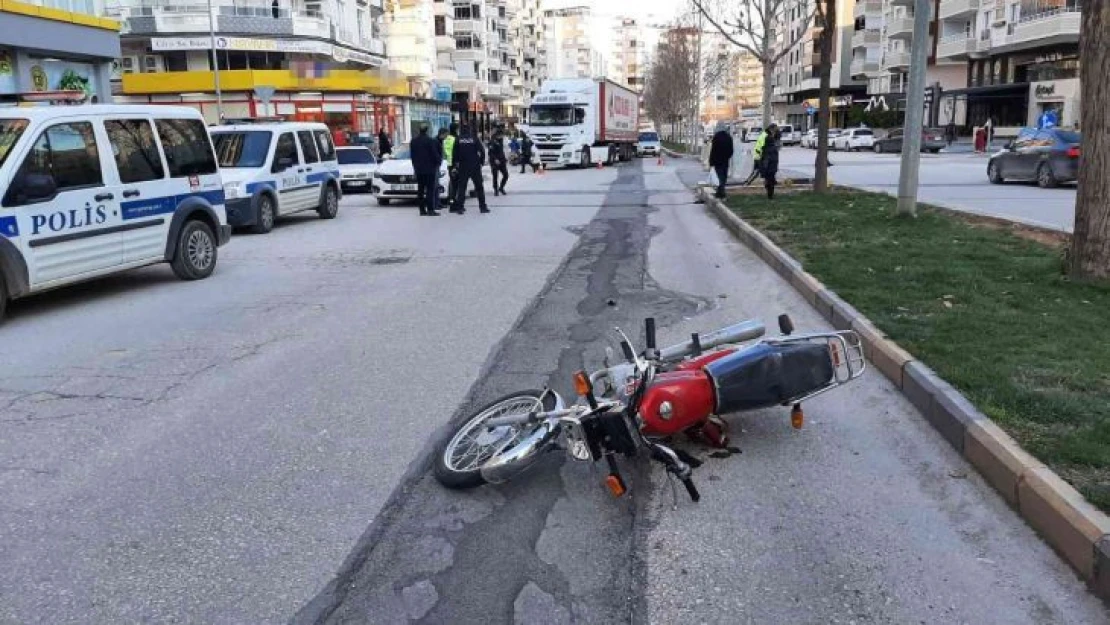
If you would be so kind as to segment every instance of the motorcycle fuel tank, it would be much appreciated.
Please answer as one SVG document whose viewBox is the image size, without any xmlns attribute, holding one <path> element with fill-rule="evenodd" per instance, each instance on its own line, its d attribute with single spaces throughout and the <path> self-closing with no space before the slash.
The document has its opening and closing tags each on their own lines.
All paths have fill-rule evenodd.
<svg viewBox="0 0 1110 625">
<path fill-rule="evenodd" d="M 707 374 L 703 371 L 680 370 L 658 374 L 645 392 L 640 405 L 639 414 L 643 422 L 643 432 L 649 436 L 666 436 L 683 431 L 704 421 L 714 410 L 714 390 Z"/>
</svg>

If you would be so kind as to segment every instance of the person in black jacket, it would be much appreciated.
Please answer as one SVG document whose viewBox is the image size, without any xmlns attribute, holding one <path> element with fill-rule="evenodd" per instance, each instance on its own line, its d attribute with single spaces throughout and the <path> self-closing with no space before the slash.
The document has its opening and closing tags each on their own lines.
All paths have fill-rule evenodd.
<svg viewBox="0 0 1110 625">
<path fill-rule="evenodd" d="M 456 140 L 453 152 L 453 166 L 458 172 L 458 179 L 455 197 L 451 212 L 458 214 L 465 214 L 465 199 L 467 195 L 468 182 L 473 182 L 478 200 L 481 213 L 490 213 L 486 201 L 482 176 L 482 168 L 485 163 L 485 151 L 480 141 L 474 137 L 472 130 L 464 125 L 460 137 Z"/>
<path fill-rule="evenodd" d="M 492 139 L 487 148 L 491 171 L 495 196 L 506 194 L 505 186 L 509 177 L 507 166 L 508 162 L 504 149 L 504 137 L 502 131 L 499 129 L 493 134 Z"/>
<path fill-rule="evenodd" d="M 768 199 L 773 199 L 779 162 L 779 154 L 781 146 L 781 131 L 774 123 L 767 128 L 767 137 L 762 149 L 761 160 L 761 170 Z"/>
<path fill-rule="evenodd" d="M 383 127 L 379 129 L 378 137 L 379 157 L 381 157 L 392 153 L 392 145 L 388 135 Z"/>
<path fill-rule="evenodd" d="M 432 139 L 428 134 L 429 128 L 427 124 L 421 124 L 418 136 L 413 139 L 410 145 L 411 160 L 417 181 L 417 200 L 421 216 L 438 216 L 438 182 L 440 169 L 443 158 L 441 148 L 436 140 Z"/>
<path fill-rule="evenodd" d="M 725 187 L 728 178 L 729 168 L 734 152 L 734 144 L 731 136 L 724 127 L 720 127 L 712 138 L 708 164 L 714 169 L 718 182 L 716 198 L 726 198 Z"/>
<path fill-rule="evenodd" d="M 532 162 L 533 156 L 533 149 L 534 145 L 530 137 L 526 133 L 522 133 L 521 146 L 521 169 L 520 174 L 524 174 L 526 166 L 531 166 L 534 174 L 538 168 L 537 165 Z"/>
</svg>

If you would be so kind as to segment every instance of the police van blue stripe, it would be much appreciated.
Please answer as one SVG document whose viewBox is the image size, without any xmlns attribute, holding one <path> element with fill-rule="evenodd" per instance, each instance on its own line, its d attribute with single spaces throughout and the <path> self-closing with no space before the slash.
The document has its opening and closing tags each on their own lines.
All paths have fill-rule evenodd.
<svg viewBox="0 0 1110 625">
<path fill-rule="evenodd" d="M 193 197 L 198 197 L 205 200 L 212 205 L 221 205 L 225 203 L 224 193 L 221 189 L 216 191 L 205 191 L 124 202 L 120 205 L 123 221 L 149 217 L 175 212 L 178 206 L 184 201 Z"/>
<path fill-rule="evenodd" d="M 18 223 L 15 216 L 7 216 L 3 217 L 0 217 L 0 237 L 10 238 L 19 237 L 19 232 Z"/>
<path fill-rule="evenodd" d="M 330 178 L 339 178 L 339 170 L 330 170 L 324 172 L 309 174 L 307 177 L 307 182 L 314 183 L 324 182 Z"/>
<path fill-rule="evenodd" d="M 246 186 L 246 192 L 253 196 L 256 192 L 268 187 L 272 190 L 276 187 L 276 180 L 264 180 L 259 182 L 248 183 Z"/>
</svg>

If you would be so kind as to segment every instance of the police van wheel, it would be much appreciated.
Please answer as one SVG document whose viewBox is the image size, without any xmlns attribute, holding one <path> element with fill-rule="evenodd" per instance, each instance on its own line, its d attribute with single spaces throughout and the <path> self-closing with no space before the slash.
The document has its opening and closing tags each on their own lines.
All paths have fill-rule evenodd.
<svg viewBox="0 0 1110 625">
<path fill-rule="evenodd" d="M 2 321 L 5 315 L 8 298 L 7 289 L 2 275 L 0 275 L 0 321 Z"/>
<path fill-rule="evenodd" d="M 207 278 L 214 270 L 217 260 L 217 242 L 212 230 L 206 223 L 195 219 L 187 222 L 181 230 L 175 255 L 171 265 L 176 276 L 183 280 L 195 280 Z"/>
<path fill-rule="evenodd" d="M 268 233 L 273 229 L 276 216 L 274 203 L 271 197 L 267 195 L 263 195 L 259 198 L 258 217 L 258 221 L 251 229 L 253 233 L 260 234 L 264 234 Z"/>
<path fill-rule="evenodd" d="M 336 217 L 339 209 L 338 202 L 338 195 L 334 187 L 328 187 L 324 193 L 323 200 L 318 210 L 319 216 L 323 219 L 332 219 Z"/>
</svg>

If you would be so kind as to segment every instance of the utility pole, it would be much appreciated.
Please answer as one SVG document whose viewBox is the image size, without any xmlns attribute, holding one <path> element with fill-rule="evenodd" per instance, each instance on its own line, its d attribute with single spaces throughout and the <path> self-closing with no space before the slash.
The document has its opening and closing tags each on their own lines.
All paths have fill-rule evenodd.
<svg viewBox="0 0 1110 625">
<path fill-rule="evenodd" d="M 903 137 L 897 208 L 899 214 L 916 216 L 916 207 L 924 110 L 926 71 L 929 41 L 928 27 L 931 14 L 932 3 L 928 0 L 914 0 L 914 21 L 911 51 L 909 80 Z"/>
<path fill-rule="evenodd" d="M 692 127 L 693 136 L 692 139 L 692 144 L 695 150 L 700 149 L 701 139 L 703 133 L 700 128 L 700 118 L 702 99 L 702 76 L 703 70 L 702 65 L 703 61 L 702 46 L 703 21 L 704 19 L 702 11 L 698 11 L 697 34 L 697 38 L 696 42 L 697 52 L 695 92 L 695 102 L 694 117 Z"/>
<path fill-rule="evenodd" d="M 210 43 L 214 74 L 214 84 L 216 99 L 217 113 L 218 123 L 223 124 L 222 101 L 222 95 L 220 81 L 220 74 L 215 34 L 215 20 L 213 12 L 212 0 L 207 0 L 210 34 Z"/>
</svg>

